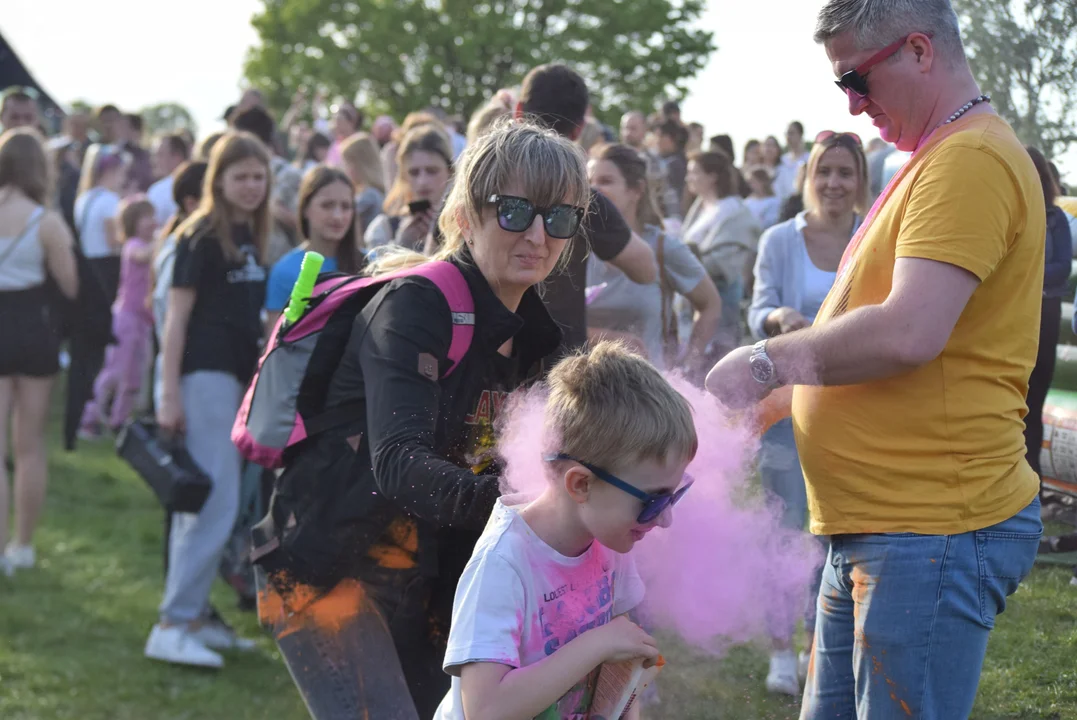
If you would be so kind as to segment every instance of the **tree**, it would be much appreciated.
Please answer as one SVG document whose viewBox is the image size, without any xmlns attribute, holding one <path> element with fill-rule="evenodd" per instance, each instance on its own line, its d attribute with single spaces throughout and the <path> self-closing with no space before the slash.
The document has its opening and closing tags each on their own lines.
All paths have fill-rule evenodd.
<svg viewBox="0 0 1077 720">
<path fill-rule="evenodd" d="M 140 112 L 143 119 L 144 129 L 148 137 L 176 131 L 186 128 L 190 130 L 193 136 L 197 136 L 197 127 L 189 111 L 182 105 L 175 103 L 161 103 L 144 108 Z"/>
<path fill-rule="evenodd" d="M 627 108 L 650 110 L 659 99 L 683 97 L 686 82 L 700 70 L 715 47 L 710 32 L 692 27 L 703 11 L 704 0 L 263 0 L 266 8 L 251 20 L 262 42 L 250 50 L 245 69 L 250 82 L 265 92 L 272 107 L 281 111 L 299 86 L 318 86 L 377 111 L 389 111 L 399 117 L 407 112 L 435 105 L 450 113 L 469 114 L 499 89 L 519 84 L 531 66 L 558 61 L 568 63 L 583 75 L 593 96 L 595 113 L 608 116 Z"/>
<path fill-rule="evenodd" d="M 973 71 L 984 92 L 991 93 L 994 107 L 1013 127 L 1023 142 L 1039 147 L 1049 157 L 1057 157 L 1077 140 L 1077 4 L 1071 0 L 954 0 L 954 6 L 962 22 L 965 41 Z"/>
</svg>

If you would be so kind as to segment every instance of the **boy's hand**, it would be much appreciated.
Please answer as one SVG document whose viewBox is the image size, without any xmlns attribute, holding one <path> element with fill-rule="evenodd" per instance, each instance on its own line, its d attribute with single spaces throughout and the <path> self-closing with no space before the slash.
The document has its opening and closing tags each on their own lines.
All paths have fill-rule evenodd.
<svg viewBox="0 0 1077 720">
<path fill-rule="evenodd" d="M 594 629 L 585 635 L 591 637 L 603 662 L 619 662 L 641 658 L 653 660 L 659 656 L 659 651 L 655 640 L 639 626 L 625 616 L 618 616 L 604 626 Z"/>
</svg>

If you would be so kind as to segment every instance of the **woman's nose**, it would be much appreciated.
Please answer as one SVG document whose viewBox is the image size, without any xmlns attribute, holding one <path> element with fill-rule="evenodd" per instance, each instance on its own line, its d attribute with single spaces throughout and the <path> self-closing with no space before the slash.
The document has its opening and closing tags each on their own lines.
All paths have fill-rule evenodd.
<svg viewBox="0 0 1077 720">
<path fill-rule="evenodd" d="M 545 241 L 545 230 L 544 219 L 541 214 L 536 213 L 531 225 L 524 231 L 525 239 L 536 245 L 542 245 Z"/>
</svg>

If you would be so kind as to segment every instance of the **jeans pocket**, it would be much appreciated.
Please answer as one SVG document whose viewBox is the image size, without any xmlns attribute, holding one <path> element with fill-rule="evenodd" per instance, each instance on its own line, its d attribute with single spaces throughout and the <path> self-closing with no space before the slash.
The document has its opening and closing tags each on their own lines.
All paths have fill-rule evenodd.
<svg viewBox="0 0 1077 720">
<path fill-rule="evenodd" d="M 985 627 L 993 628 L 996 616 L 1005 610 L 1007 597 L 1016 591 L 1020 583 L 1030 572 L 1035 560 L 1041 533 L 985 531 L 979 531 L 975 533 L 979 567 L 979 592 L 981 619 Z"/>
</svg>

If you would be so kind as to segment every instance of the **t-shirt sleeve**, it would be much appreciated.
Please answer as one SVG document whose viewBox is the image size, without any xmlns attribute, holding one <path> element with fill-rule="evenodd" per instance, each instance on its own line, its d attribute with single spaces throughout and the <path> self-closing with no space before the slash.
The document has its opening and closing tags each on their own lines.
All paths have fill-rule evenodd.
<svg viewBox="0 0 1077 720">
<path fill-rule="evenodd" d="M 443 667 L 448 674 L 459 675 L 460 666 L 475 662 L 488 662 L 501 664 L 516 668 L 520 667 L 520 650 L 523 630 L 521 623 L 525 606 L 525 590 L 520 576 L 509 560 L 494 551 L 488 551 L 470 561 L 458 584 L 454 604 L 451 628 Z"/>
<path fill-rule="evenodd" d="M 289 301 L 291 291 L 298 276 L 300 265 L 293 261 L 297 257 L 290 254 L 285 256 L 272 267 L 269 275 L 266 292 L 265 309 L 269 311 L 282 311 Z"/>
<path fill-rule="evenodd" d="M 1009 252 L 1019 215 L 1025 212 L 1019 189 L 1010 173 L 996 156 L 982 149 L 960 146 L 942 150 L 930 163 L 912 189 L 897 240 L 895 257 L 929 259 L 954 265 L 973 273 L 983 282 L 990 275 Z"/>
<path fill-rule="evenodd" d="M 645 586 L 639 574 L 632 556 L 618 554 L 614 582 L 614 599 L 612 611 L 614 617 L 630 612 L 634 609 L 643 601 L 645 593 Z"/>
<path fill-rule="evenodd" d="M 686 295 L 695 289 L 706 276 L 706 271 L 694 253 L 685 245 L 676 238 L 667 237 L 664 247 L 664 264 L 665 274 L 678 294 Z"/>
<path fill-rule="evenodd" d="M 197 239 L 185 238 L 178 242 L 173 263 L 172 288 L 198 288 L 209 271 L 210 260 L 209 253 L 211 241 L 201 238 Z"/>
<path fill-rule="evenodd" d="M 596 256 L 603 261 L 610 261 L 622 252 L 631 240 L 632 231 L 619 211 L 608 198 L 596 191 L 592 190 L 586 225 L 587 239 Z"/>
</svg>

